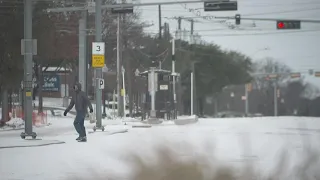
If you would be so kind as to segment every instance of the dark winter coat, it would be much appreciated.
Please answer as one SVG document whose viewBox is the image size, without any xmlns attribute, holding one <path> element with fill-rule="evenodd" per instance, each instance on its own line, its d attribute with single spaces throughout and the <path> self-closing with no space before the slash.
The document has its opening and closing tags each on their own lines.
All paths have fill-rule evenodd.
<svg viewBox="0 0 320 180">
<path fill-rule="evenodd" d="M 82 84 L 78 83 L 74 86 L 77 86 L 77 89 L 72 96 L 71 102 L 70 103 L 66 110 L 66 112 L 69 112 L 75 105 L 76 112 L 82 112 L 86 113 L 88 106 L 91 110 L 93 109 L 92 105 L 85 92 L 81 91 L 81 85 Z"/>
</svg>

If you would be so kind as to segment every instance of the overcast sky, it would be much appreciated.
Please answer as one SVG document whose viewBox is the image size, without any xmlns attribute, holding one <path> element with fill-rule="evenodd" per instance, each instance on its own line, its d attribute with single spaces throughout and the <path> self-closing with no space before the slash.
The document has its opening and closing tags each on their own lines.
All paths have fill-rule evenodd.
<svg viewBox="0 0 320 180">
<path fill-rule="evenodd" d="M 229 29 L 225 23 L 219 23 L 218 20 L 205 20 L 201 18 L 195 18 L 200 22 L 195 23 L 195 32 L 199 33 L 206 41 L 220 45 L 223 49 L 236 50 L 250 56 L 255 60 L 269 56 L 290 66 L 293 70 L 298 71 L 306 72 L 311 69 L 320 71 L 320 24 L 302 23 L 301 31 L 293 33 L 289 33 L 297 30 L 276 30 L 276 22 L 254 21 L 242 20 L 238 30 Z M 199 16 L 193 12 L 189 12 L 188 9 L 193 9 L 200 8 L 200 16 L 213 15 L 214 16 L 233 16 L 240 13 L 242 17 L 267 18 L 305 19 L 315 19 L 320 20 L 320 0 L 238 0 L 238 11 L 220 12 L 203 12 L 203 3 L 182 5 L 166 5 L 162 6 L 162 21 L 170 23 L 170 28 L 173 33 L 177 28 L 177 20 L 167 19 L 178 16 L 191 17 L 195 17 Z M 154 26 L 145 30 L 148 32 L 158 33 L 158 6 L 149 6 L 147 7 L 140 7 L 143 21 L 153 22 Z M 177 1 L 181 0 L 139 0 L 143 3 L 150 2 Z M 190 31 L 190 23 L 186 21 L 182 21 L 182 28 Z M 229 20 L 229 22 L 234 24 L 234 20 Z M 257 27 L 252 27 L 253 21 Z M 269 50 L 260 50 L 265 48 L 269 48 Z M 320 87 L 320 77 L 318 82 Z"/>
</svg>

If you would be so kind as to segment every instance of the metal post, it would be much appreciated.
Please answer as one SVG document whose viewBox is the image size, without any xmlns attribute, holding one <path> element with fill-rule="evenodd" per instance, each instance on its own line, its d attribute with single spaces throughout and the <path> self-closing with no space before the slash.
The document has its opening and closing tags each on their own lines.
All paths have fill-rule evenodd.
<svg viewBox="0 0 320 180">
<path fill-rule="evenodd" d="M 79 82 L 82 86 L 82 90 L 85 92 L 87 92 L 87 88 L 86 69 L 87 69 L 86 52 L 87 48 L 86 47 L 87 44 L 86 39 L 86 22 L 87 12 L 85 11 L 83 11 L 81 15 L 81 19 L 79 19 L 79 59 L 79 69 L 78 74 L 79 72 L 78 79 L 79 77 Z"/>
<path fill-rule="evenodd" d="M 101 110 L 102 102 L 102 91 L 103 90 L 99 89 L 99 78 L 103 78 L 102 75 L 102 68 L 96 68 L 96 80 L 95 78 L 96 84 L 95 82 L 96 88 L 96 111 L 96 119 L 97 121 L 96 126 L 97 128 L 101 128 L 102 126 L 102 108 Z M 101 5 L 102 5 L 101 0 L 96 0 L 95 9 L 95 30 L 96 28 L 95 41 L 97 42 L 101 42 L 102 40 L 102 24 Z"/>
<path fill-rule="evenodd" d="M 24 138 L 27 136 L 32 136 L 34 139 L 36 136 L 36 134 L 32 132 L 32 113 L 33 109 L 32 100 L 32 88 L 33 60 L 33 52 L 32 31 L 32 17 L 33 19 L 32 7 L 33 1 L 31 0 L 24 0 L 24 38 L 25 42 L 24 46 L 25 50 L 24 59 L 24 99 L 25 97 L 24 106 L 25 130 L 25 132 L 21 134 L 21 137 Z"/>
<path fill-rule="evenodd" d="M 125 118 L 126 103 L 126 95 L 125 80 L 125 70 L 123 66 L 122 67 L 122 79 L 123 93 L 123 112 L 125 114 L 123 114 Z"/>
<path fill-rule="evenodd" d="M 150 93 L 151 97 L 151 109 L 150 116 L 151 118 L 155 118 L 156 117 L 155 102 L 156 101 L 155 96 L 155 68 L 153 67 L 149 69 L 151 70 L 150 75 L 149 83 L 151 83 Z"/>
<path fill-rule="evenodd" d="M 191 66 L 193 67 L 191 67 L 193 82 L 193 88 L 192 86 L 193 94 L 193 105 L 194 113 L 197 114 L 197 110 L 198 106 L 197 101 L 197 83 L 195 73 L 196 75 L 196 70 L 195 66 L 197 62 L 192 62 Z"/>
<path fill-rule="evenodd" d="M 117 107 L 118 117 L 121 117 L 120 105 L 121 103 L 121 89 L 120 84 L 121 86 L 120 81 L 121 72 L 120 61 L 120 14 L 118 14 L 117 31 Z"/>
<path fill-rule="evenodd" d="M 161 9 L 161 5 L 158 5 L 159 20 L 159 39 L 162 39 L 162 20 Z"/>
<path fill-rule="evenodd" d="M 248 87 L 246 86 L 248 86 L 246 83 L 245 88 L 245 111 L 246 117 L 249 113 L 249 100 L 248 97 L 249 99 L 248 91 Z"/>
<path fill-rule="evenodd" d="M 176 118 L 176 80 L 175 65 L 175 37 L 173 37 L 172 42 L 172 67 L 173 83 L 173 92 L 174 108 L 174 118 Z"/>
<path fill-rule="evenodd" d="M 194 98 L 193 95 L 194 92 L 193 91 L 194 86 L 193 81 L 193 72 L 191 72 L 191 78 L 190 76 L 191 80 L 191 86 L 190 87 L 191 91 L 191 95 L 190 93 L 191 97 L 191 115 L 193 115 L 194 111 L 193 113 L 193 108 L 194 104 L 193 99 Z"/>
<path fill-rule="evenodd" d="M 278 116 L 278 105 L 277 90 L 277 82 L 274 82 L 274 116 Z"/>
<path fill-rule="evenodd" d="M 113 98 L 112 103 L 113 101 L 112 106 L 113 117 L 115 117 L 115 102 L 116 94 L 114 89 L 113 93 L 113 97 L 112 100 Z"/>
<path fill-rule="evenodd" d="M 274 82 L 274 116 L 277 116 L 278 114 L 278 107 L 277 92 L 277 80 L 278 76 Z M 273 68 L 273 73 L 277 73 L 277 68 L 275 65 Z"/>
</svg>

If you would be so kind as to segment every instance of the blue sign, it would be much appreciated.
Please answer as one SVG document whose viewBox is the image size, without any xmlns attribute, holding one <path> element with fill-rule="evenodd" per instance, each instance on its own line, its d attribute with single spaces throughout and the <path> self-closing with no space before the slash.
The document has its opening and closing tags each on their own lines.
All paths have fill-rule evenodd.
<svg viewBox="0 0 320 180">
<path fill-rule="evenodd" d="M 51 75 L 43 75 L 43 83 L 42 90 L 48 92 L 60 92 L 60 85 L 61 87 L 60 80 L 60 76 L 58 75 L 53 74 Z"/>
</svg>

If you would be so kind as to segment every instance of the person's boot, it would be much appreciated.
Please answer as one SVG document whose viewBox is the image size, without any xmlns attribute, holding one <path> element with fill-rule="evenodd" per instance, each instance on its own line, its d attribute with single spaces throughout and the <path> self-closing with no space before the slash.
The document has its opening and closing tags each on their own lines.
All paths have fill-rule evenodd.
<svg viewBox="0 0 320 180">
<path fill-rule="evenodd" d="M 77 141 L 80 142 L 87 142 L 87 137 L 85 136 L 86 137 L 82 137 Z"/>
<path fill-rule="evenodd" d="M 82 138 L 79 136 L 79 137 L 75 139 L 78 141 Z"/>
</svg>

